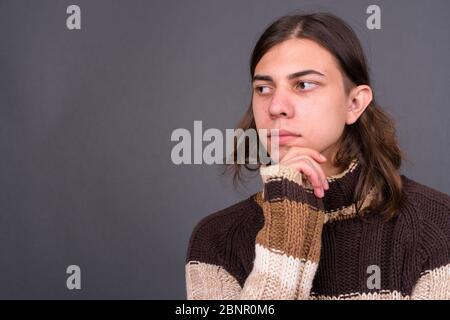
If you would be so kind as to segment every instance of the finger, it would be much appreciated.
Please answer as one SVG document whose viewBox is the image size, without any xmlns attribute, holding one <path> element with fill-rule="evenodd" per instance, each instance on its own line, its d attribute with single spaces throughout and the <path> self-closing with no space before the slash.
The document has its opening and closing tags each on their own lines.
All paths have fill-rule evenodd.
<svg viewBox="0 0 450 320">
<path fill-rule="evenodd" d="M 328 190 L 329 189 L 328 182 L 326 178 L 326 176 L 322 168 L 318 163 L 311 159 L 308 159 L 314 167 L 318 173 L 321 180 L 321 184 L 324 190 Z"/>
<path fill-rule="evenodd" d="M 285 163 L 285 165 L 289 165 L 296 168 L 297 170 L 301 172 L 307 177 L 314 189 L 314 192 L 317 197 L 323 197 L 324 193 L 318 172 L 314 168 L 309 161 L 305 160 L 306 155 L 302 157 L 304 158 L 297 159 L 293 159 L 296 161 L 291 164 L 289 163 Z"/>
<path fill-rule="evenodd" d="M 310 180 L 314 188 L 316 193 L 318 193 L 320 197 L 323 197 L 325 192 L 324 189 L 325 188 L 323 179 L 322 174 L 322 170 L 318 164 L 313 160 L 312 159 L 304 158 L 313 169 L 316 175 L 312 176 L 311 175 L 311 180 Z"/>
<path fill-rule="evenodd" d="M 307 156 L 298 156 L 296 157 L 291 159 L 287 162 L 284 164 L 295 165 L 295 162 L 298 162 L 302 160 L 302 159 L 306 159 L 310 165 L 314 168 L 319 177 L 319 181 L 318 185 L 314 185 L 314 187 L 319 187 L 325 189 L 323 190 L 328 190 L 329 188 L 328 183 L 326 179 L 326 176 L 323 170 L 318 163 L 314 161 L 314 160 Z"/>
</svg>

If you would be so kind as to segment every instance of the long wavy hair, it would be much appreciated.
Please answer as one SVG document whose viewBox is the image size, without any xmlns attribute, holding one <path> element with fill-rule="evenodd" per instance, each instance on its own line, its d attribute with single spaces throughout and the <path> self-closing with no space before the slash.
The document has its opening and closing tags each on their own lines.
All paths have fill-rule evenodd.
<svg viewBox="0 0 450 320">
<path fill-rule="evenodd" d="M 394 123 L 390 116 L 379 106 L 373 97 L 372 101 L 355 123 L 346 126 L 338 144 L 339 147 L 334 159 L 330 159 L 335 166 L 343 170 L 349 166 L 352 159 L 357 158 L 361 166 L 361 173 L 357 182 L 353 201 L 358 215 L 363 216 L 368 212 L 381 214 L 386 221 L 392 218 L 401 207 L 406 197 L 402 187 L 402 182 L 399 171 L 402 160 L 406 156 L 398 145 Z M 336 59 L 343 75 L 345 90 L 348 95 L 352 87 L 359 85 L 371 85 L 368 66 L 364 52 L 358 38 L 350 26 L 340 18 L 332 14 L 323 12 L 289 15 L 280 18 L 271 24 L 263 33 L 257 42 L 253 50 L 250 61 L 250 80 L 253 76 L 256 66 L 262 57 L 274 46 L 286 40 L 295 38 L 312 40 L 328 50 Z M 234 183 L 243 181 L 242 170 L 257 171 L 261 165 L 234 164 L 225 165 L 223 173 L 228 172 L 231 168 Z M 256 128 L 251 101 L 249 106 L 236 128 L 244 130 Z M 360 210 L 360 199 L 364 199 L 371 190 L 375 186 L 375 197 L 367 208 Z M 237 140 L 235 140 L 234 157 L 237 157 Z M 245 155 L 248 160 L 248 147 Z"/>
</svg>

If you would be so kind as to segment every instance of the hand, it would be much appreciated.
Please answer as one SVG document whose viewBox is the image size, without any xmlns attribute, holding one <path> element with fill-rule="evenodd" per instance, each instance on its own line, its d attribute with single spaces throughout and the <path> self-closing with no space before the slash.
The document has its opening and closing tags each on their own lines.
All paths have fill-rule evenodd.
<svg viewBox="0 0 450 320">
<path fill-rule="evenodd" d="M 307 177 L 314 189 L 314 193 L 318 198 L 324 197 L 325 191 L 329 189 L 329 185 L 324 172 L 318 163 L 324 163 L 328 160 L 317 151 L 309 148 L 301 147 L 291 147 L 279 162 L 280 165 L 290 167 L 297 170 L 302 173 Z"/>
</svg>

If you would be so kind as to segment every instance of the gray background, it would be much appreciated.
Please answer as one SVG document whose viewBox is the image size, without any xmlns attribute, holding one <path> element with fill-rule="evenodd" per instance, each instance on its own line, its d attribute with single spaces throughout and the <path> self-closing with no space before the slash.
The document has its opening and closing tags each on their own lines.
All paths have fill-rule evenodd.
<svg viewBox="0 0 450 320">
<path fill-rule="evenodd" d="M 226 0 L 154 1 L 1 1 L 0 8 L 0 298 L 125 299 L 185 299 L 184 262 L 188 239 L 195 224 L 203 217 L 249 196 L 260 189 L 259 177 L 254 176 L 245 188 L 234 190 L 230 177 L 220 177 L 220 166 L 171 164 L 170 154 L 175 142 L 170 141 L 171 132 L 178 127 L 193 130 L 193 120 L 203 120 L 203 128 L 233 128 L 247 107 L 250 97 L 248 62 L 253 45 L 264 28 L 277 17 L 299 9 L 331 11 L 348 21 L 359 35 L 371 66 L 377 99 L 396 120 L 400 143 L 411 159 L 401 171 L 409 177 L 446 193 L 450 193 L 448 174 L 450 166 L 449 130 L 450 110 L 448 106 L 450 5 L 449 0 L 433 1 L 285 1 L 271 0 L 235 1 Z M 366 29 L 366 7 L 377 3 L 382 9 L 382 29 L 373 31 Z M 66 7 L 74 3 L 81 7 L 82 30 L 69 31 L 66 27 Z M 66 289 L 66 266 L 77 264 L 82 269 L 81 291 Z"/>
</svg>

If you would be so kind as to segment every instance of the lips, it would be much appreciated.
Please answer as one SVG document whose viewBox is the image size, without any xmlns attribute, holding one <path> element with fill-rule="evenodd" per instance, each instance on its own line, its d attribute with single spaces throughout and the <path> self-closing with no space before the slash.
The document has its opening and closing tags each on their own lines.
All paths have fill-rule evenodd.
<svg viewBox="0 0 450 320">
<path fill-rule="evenodd" d="M 273 131 L 273 133 L 271 129 L 268 135 L 269 140 L 273 140 L 271 138 L 275 139 L 274 143 L 278 142 L 279 145 L 283 145 L 288 143 L 293 140 L 298 138 L 302 136 L 299 134 L 294 133 L 290 131 L 282 129 L 283 130 Z"/>
<path fill-rule="evenodd" d="M 287 130 L 281 129 L 279 130 L 273 129 L 269 131 L 268 135 L 269 137 L 274 136 L 282 137 L 283 136 L 290 136 L 299 137 L 302 135 L 298 134 L 297 134 Z"/>
</svg>

